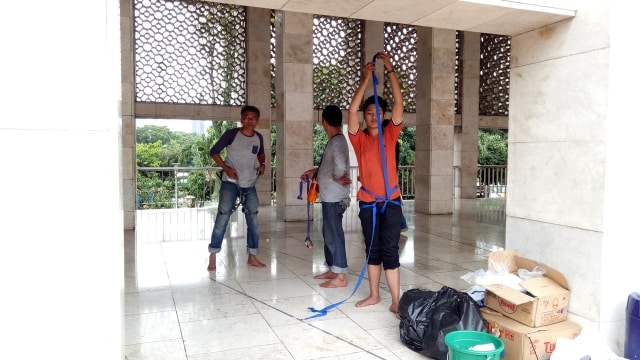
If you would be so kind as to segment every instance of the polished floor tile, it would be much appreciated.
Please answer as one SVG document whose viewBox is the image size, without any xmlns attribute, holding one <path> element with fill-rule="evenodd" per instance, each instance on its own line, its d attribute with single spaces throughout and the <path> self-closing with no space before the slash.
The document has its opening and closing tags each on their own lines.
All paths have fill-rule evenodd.
<svg viewBox="0 0 640 360">
<path fill-rule="evenodd" d="M 354 307 L 355 302 L 369 296 L 369 284 L 365 275 L 357 289 L 358 278 L 367 260 L 356 206 L 349 208 L 344 219 L 349 269 L 348 286 L 327 290 L 312 276 L 325 272 L 319 203 L 308 234 L 315 245 L 310 249 L 306 247 L 307 222 L 276 222 L 274 207 L 262 206 L 259 213 L 260 233 L 260 251 L 258 258 L 268 266 L 263 269 L 247 266 L 245 223 L 242 215 L 234 214 L 218 260 L 217 271 L 206 272 L 208 258 L 207 247 L 214 211 L 210 209 L 186 209 L 146 212 L 138 212 L 138 231 L 125 232 L 125 356 L 130 360 L 302 359 L 345 360 L 374 359 L 426 359 L 407 348 L 399 338 L 398 320 L 389 310 L 391 300 L 384 274 L 380 284 L 381 303 L 363 308 Z M 415 288 L 438 290 L 444 285 L 465 291 L 470 285 L 459 277 L 486 266 L 488 253 L 504 248 L 504 199 L 458 200 L 453 215 L 427 215 L 413 213 L 413 201 L 405 201 L 404 210 L 410 229 L 402 234 L 400 245 L 401 266 L 400 270 L 401 292 Z M 307 308 L 321 309 L 336 303 L 341 304 L 329 310 L 326 316 L 311 318 L 315 314 Z"/>
</svg>

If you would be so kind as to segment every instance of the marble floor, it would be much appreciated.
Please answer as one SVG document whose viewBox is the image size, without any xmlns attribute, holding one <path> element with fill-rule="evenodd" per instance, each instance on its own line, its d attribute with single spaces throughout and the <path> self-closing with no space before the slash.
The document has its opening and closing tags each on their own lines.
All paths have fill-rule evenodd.
<svg viewBox="0 0 640 360">
<path fill-rule="evenodd" d="M 389 311 L 390 299 L 384 276 L 381 281 L 382 302 L 362 309 L 355 307 L 355 302 L 369 295 L 366 276 L 357 290 L 355 286 L 365 259 L 364 245 L 356 206 L 349 207 L 343 222 L 346 234 L 349 271 L 347 287 L 326 289 L 319 286 L 322 281 L 312 277 L 325 271 L 321 230 L 320 205 L 316 203 L 309 233 L 315 247 L 308 249 L 304 243 L 307 233 L 307 221 L 282 223 L 275 220 L 275 207 L 265 206 L 260 207 L 260 251 L 258 258 L 268 266 L 262 269 L 247 266 L 244 217 L 234 213 L 218 261 L 218 270 L 210 273 L 206 271 L 208 238 L 212 227 L 212 212 L 193 215 L 183 214 L 173 218 L 165 213 L 138 213 L 138 230 L 125 232 L 125 359 L 180 360 L 251 359 L 422 359 L 426 357 L 409 349 L 399 340 L 399 320 Z M 505 201 L 501 198 L 459 200 L 452 215 L 434 215 L 414 214 L 412 201 L 405 201 L 404 211 L 410 229 L 402 234 L 400 245 L 401 291 L 415 288 L 439 290 L 443 285 L 465 291 L 470 285 L 460 279 L 461 275 L 486 267 L 489 252 L 504 248 Z M 344 300 L 341 306 L 331 309 L 325 317 L 301 320 L 313 315 L 307 307 L 319 308 Z"/>
</svg>

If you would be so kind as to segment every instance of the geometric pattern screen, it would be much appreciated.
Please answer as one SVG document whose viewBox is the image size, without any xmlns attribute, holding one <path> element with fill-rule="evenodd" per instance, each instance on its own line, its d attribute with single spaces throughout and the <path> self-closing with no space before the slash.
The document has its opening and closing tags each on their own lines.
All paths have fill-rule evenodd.
<svg viewBox="0 0 640 360">
<path fill-rule="evenodd" d="M 136 83 L 136 100 L 142 102 L 154 102 L 221 105 L 241 105 L 246 103 L 246 11 L 244 7 L 200 1 L 134 0 L 135 71 Z"/>
<path fill-rule="evenodd" d="M 313 15 L 313 103 L 315 109 L 321 109 L 330 104 L 336 105 L 342 109 L 348 109 L 352 96 L 360 81 L 362 72 L 362 21 L 358 20 L 335 17 Z"/>
<path fill-rule="evenodd" d="M 416 113 L 416 90 L 417 68 L 417 30 L 415 26 L 391 23 L 384 23 L 384 51 L 388 53 L 392 56 L 392 63 L 400 84 L 404 102 L 404 111 L 410 113 Z M 391 108 L 393 101 L 391 94 L 391 88 L 389 82 L 385 80 L 384 85 L 383 95 Z M 388 79 L 388 77 L 385 69 L 385 79 Z M 367 61 L 372 61 L 368 58 Z M 376 66 L 382 66 L 381 64 Z"/>
<path fill-rule="evenodd" d="M 479 114 L 487 116 L 509 116 L 509 110 L 510 67 L 510 36 L 487 34 L 481 34 L 480 40 L 481 44 L 480 55 L 480 78 L 479 101 Z"/>
<path fill-rule="evenodd" d="M 454 90 L 455 103 L 454 108 L 455 114 L 461 114 L 460 100 L 461 94 L 460 81 L 462 78 L 462 67 L 461 61 L 462 51 L 461 47 L 463 39 L 463 33 L 460 31 L 456 31 L 456 46 L 455 67 Z"/>
</svg>

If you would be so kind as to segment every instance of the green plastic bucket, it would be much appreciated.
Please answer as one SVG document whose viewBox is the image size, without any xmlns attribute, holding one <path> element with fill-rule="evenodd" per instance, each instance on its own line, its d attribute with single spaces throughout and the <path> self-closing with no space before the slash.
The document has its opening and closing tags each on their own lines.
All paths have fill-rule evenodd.
<svg viewBox="0 0 640 360">
<path fill-rule="evenodd" d="M 445 343 L 448 347 L 448 360 L 499 360 L 504 349 L 504 344 L 502 340 L 491 334 L 479 331 L 463 330 L 458 331 L 452 331 L 445 335 Z M 493 344 L 496 350 L 471 350 L 472 347 L 486 344 Z"/>
</svg>

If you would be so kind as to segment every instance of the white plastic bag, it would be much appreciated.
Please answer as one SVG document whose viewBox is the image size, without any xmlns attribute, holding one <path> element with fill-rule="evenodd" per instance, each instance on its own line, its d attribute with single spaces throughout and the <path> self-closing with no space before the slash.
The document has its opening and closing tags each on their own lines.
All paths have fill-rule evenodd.
<svg viewBox="0 0 640 360">
<path fill-rule="evenodd" d="M 550 360 L 580 360 L 584 359 L 597 360 L 625 360 L 623 357 L 619 357 L 608 348 L 604 343 L 597 332 L 595 332 L 583 329 L 583 332 L 574 339 L 558 338 L 556 342 L 556 346 L 550 357 Z"/>
<path fill-rule="evenodd" d="M 531 271 L 524 269 L 518 269 L 518 275 L 520 279 L 525 280 L 534 278 L 543 277 L 546 272 L 544 268 L 537 266 L 532 270 Z"/>
<path fill-rule="evenodd" d="M 499 273 L 494 271 L 488 271 L 483 269 L 479 269 L 474 272 L 466 273 L 460 277 L 472 285 L 478 285 L 484 287 L 495 284 L 501 284 L 515 289 L 522 292 L 526 291 L 519 284 L 522 280 L 517 275 L 506 272 Z"/>
</svg>

